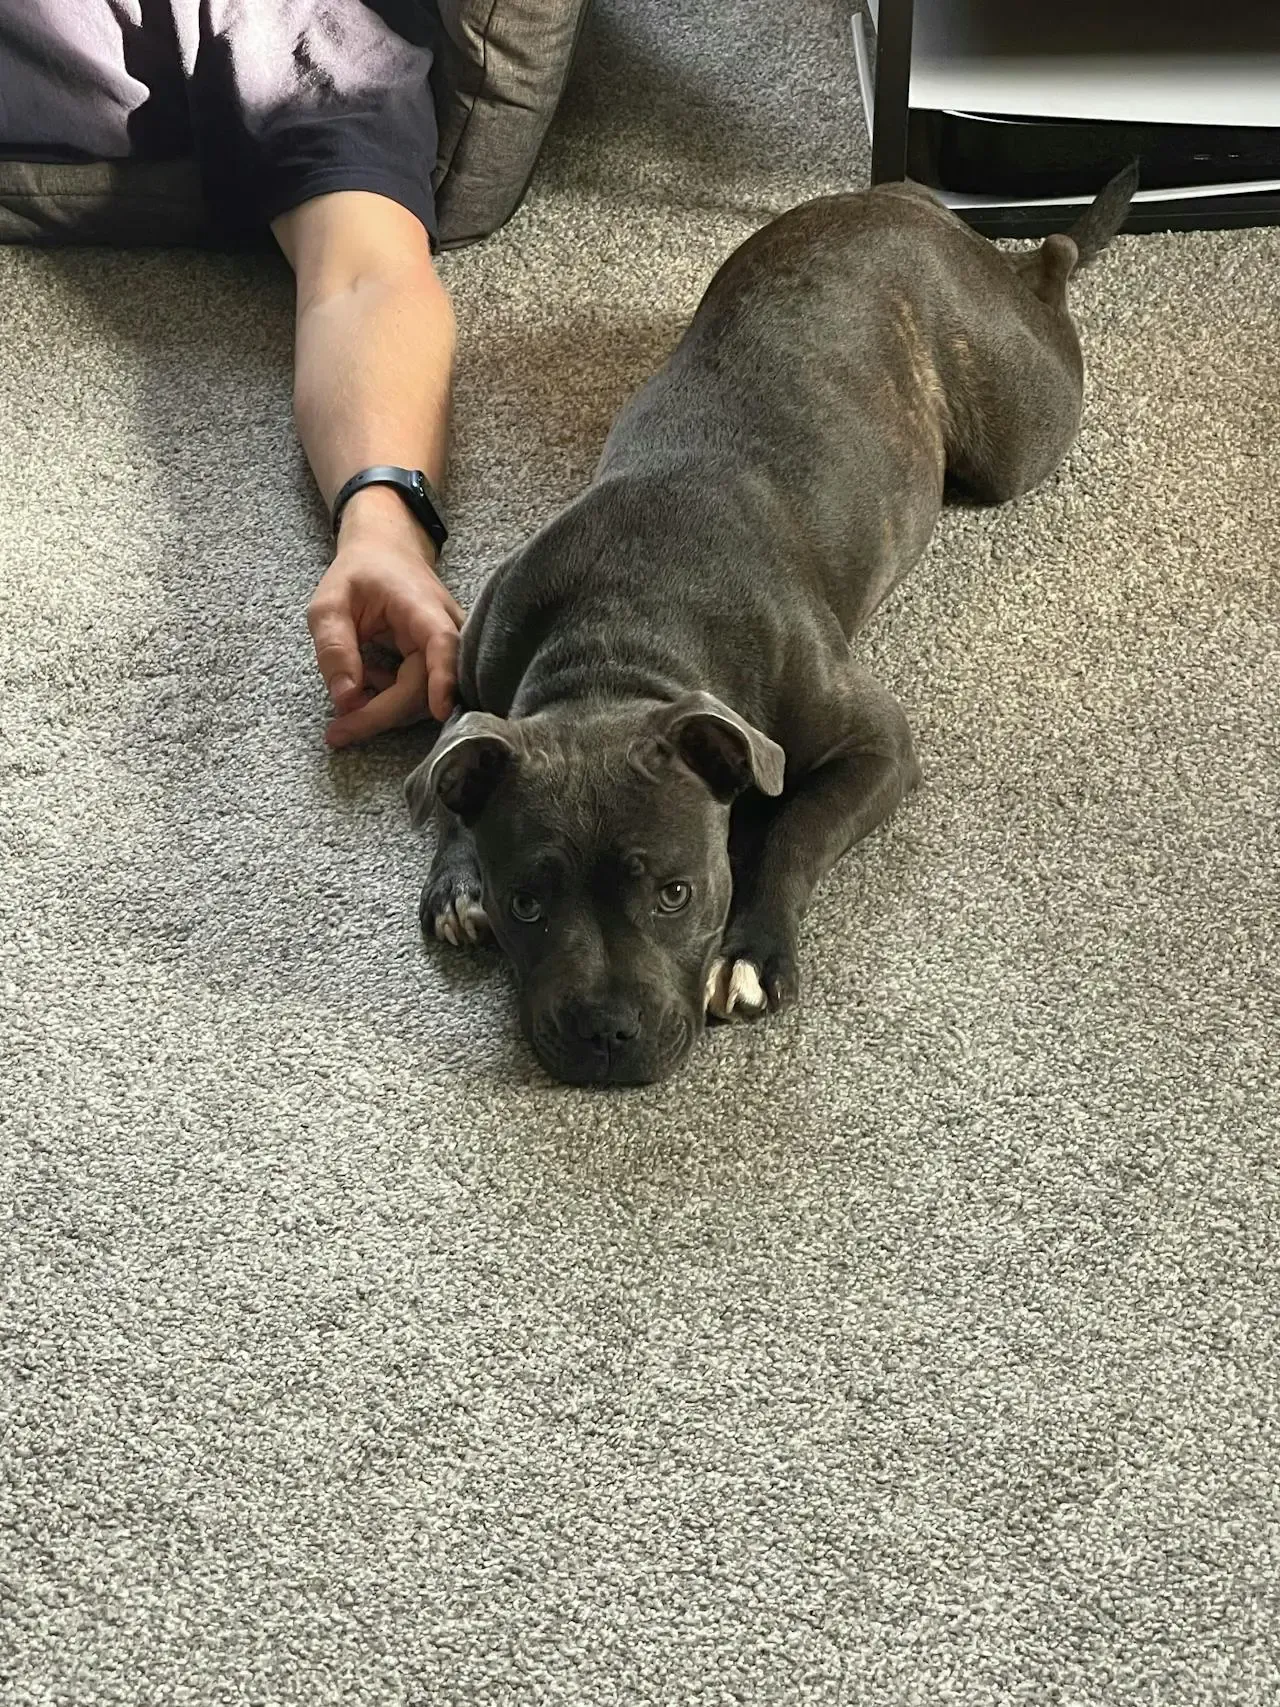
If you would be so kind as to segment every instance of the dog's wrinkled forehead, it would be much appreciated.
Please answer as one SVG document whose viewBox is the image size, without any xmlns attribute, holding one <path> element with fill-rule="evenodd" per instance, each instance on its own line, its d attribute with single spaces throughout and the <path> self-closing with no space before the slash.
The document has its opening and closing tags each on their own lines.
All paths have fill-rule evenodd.
<svg viewBox="0 0 1280 1707">
<path fill-rule="evenodd" d="M 466 824 L 477 825 L 492 802 L 513 818 L 536 802 L 540 811 L 555 810 L 567 834 L 629 810 L 640 811 L 667 797 L 697 802 L 706 809 L 727 804 L 752 784 L 769 795 L 781 792 L 785 759 L 781 749 L 721 702 L 706 694 L 693 692 L 670 704 L 626 701 L 602 707 L 563 704 L 524 718 L 510 720 L 485 713 L 467 713 L 444 735 L 428 760 L 407 780 L 406 793 L 415 821 L 421 821 L 437 798 Z"/>
<path fill-rule="evenodd" d="M 574 708 L 561 706 L 514 723 L 522 739 L 521 752 L 531 769 L 546 777 L 555 776 L 569 786 L 588 786 L 616 767 L 619 761 L 653 748 L 658 738 L 643 704 L 625 702 L 615 706 Z"/>
<path fill-rule="evenodd" d="M 678 835 L 681 826 L 691 828 L 715 816 L 715 803 L 698 777 L 683 767 L 668 763 L 652 733 L 638 724 L 592 720 L 577 727 L 531 731 L 518 764 L 512 766 L 494 800 L 514 845 L 538 832 L 579 853 L 637 846 Z"/>
<path fill-rule="evenodd" d="M 579 810 L 587 808 L 606 791 L 636 792 L 671 782 L 670 768 L 661 762 L 667 755 L 664 739 L 643 706 L 626 704 L 605 709 L 532 718 L 518 725 L 521 737 L 521 770 L 543 790 L 553 789 L 572 799 Z"/>
</svg>

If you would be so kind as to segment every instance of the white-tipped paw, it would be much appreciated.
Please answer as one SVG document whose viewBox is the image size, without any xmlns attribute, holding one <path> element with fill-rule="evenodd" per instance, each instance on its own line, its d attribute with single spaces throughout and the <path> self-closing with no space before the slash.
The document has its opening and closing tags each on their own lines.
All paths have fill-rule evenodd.
<svg viewBox="0 0 1280 1707">
<path fill-rule="evenodd" d="M 480 900 L 468 894 L 456 894 L 444 909 L 434 915 L 433 926 L 436 938 L 455 947 L 474 946 L 487 939 L 491 932 L 490 922 Z"/>
<path fill-rule="evenodd" d="M 769 1000 L 761 980 L 760 968 L 751 960 L 720 958 L 714 963 L 706 985 L 706 1010 L 721 1021 L 733 1018 L 754 1019 L 768 1011 Z"/>
</svg>

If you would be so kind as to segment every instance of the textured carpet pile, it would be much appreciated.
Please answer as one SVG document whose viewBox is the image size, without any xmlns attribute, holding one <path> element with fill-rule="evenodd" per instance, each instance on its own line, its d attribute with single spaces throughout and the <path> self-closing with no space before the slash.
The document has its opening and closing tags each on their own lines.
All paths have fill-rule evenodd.
<svg viewBox="0 0 1280 1707">
<path fill-rule="evenodd" d="M 913 713 L 925 786 L 824 888 L 806 928 L 804 1008 L 774 1025 L 716 1033 L 676 1081 L 633 1094 L 587 1094 L 548 1084 L 520 1044 L 501 966 L 423 952 L 414 915 L 425 858 L 398 793 L 423 733 L 331 758 L 302 612 L 324 557 L 324 528 L 291 433 L 289 278 L 269 261 L 168 254 L 0 252 L 0 845 L 3 1269 L 0 1387 L 0 1686 L 14 1707 L 526 1703 L 1262 1707 L 1280 1698 L 1280 1100 L 1277 1095 L 1280 802 L 1280 231 L 1125 238 L 1075 288 L 1091 379 L 1081 442 L 1058 478 L 1013 508 L 948 513 L 926 562 L 865 638 L 864 652 Z M 589 475 L 613 411 L 670 347 L 719 260 L 772 211 L 866 178 L 844 8 L 824 0 L 602 3 L 527 205 L 496 240 L 443 262 L 462 326 L 449 576 L 461 595 Z"/>
</svg>

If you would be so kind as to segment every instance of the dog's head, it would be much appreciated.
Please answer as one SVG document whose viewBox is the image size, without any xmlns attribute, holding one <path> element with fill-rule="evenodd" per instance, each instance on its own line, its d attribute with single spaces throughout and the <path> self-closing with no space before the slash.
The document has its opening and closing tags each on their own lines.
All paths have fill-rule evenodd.
<svg viewBox="0 0 1280 1707">
<path fill-rule="evenodd" d="M 507 720 L 480 712 L 463 715 L 405 784 L 414 823 L 424 822 L 437 798 L 472 830 L 482 871 L 484 905 L 496 937 L 516 968 L 522 1027 L 545 1068 L 569 1082 L 644 1083 L 662 1078 L 685 1056 L 704 1024 L 706 980 L 728 916 L 732 886 L 728 848 L 729 812 L 735 798 L 749 787 L 776 796 L 783 787 L 784 751 L 710 694 L 694 693 L 670 704 L 560 705 L 526 718 Z"/>
</svg>

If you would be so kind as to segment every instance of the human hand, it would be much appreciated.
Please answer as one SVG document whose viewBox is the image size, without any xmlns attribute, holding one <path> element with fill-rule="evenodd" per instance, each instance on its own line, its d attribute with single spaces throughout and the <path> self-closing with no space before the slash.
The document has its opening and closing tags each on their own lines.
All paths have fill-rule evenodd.
<svg viewBox="0 0 1280 1707">
<path fill-rule="evenodd" d="M 430 715 L 443 722 L 454 706 L 458 636 L 464 613 L 434 573 L 431 543 L 397 494 L 386 488 L 369 487 L 354 495 L 344 510 L 336 555 L 318 585 L 306 616 L 317 660 L 336 714 L 326 729 L 325 739 L 332 747 L 344 747 Z M 393 671 L 367 662 L 362 649 L 371 646 L 400 654 L 401 662 Z"/>
</svg>

